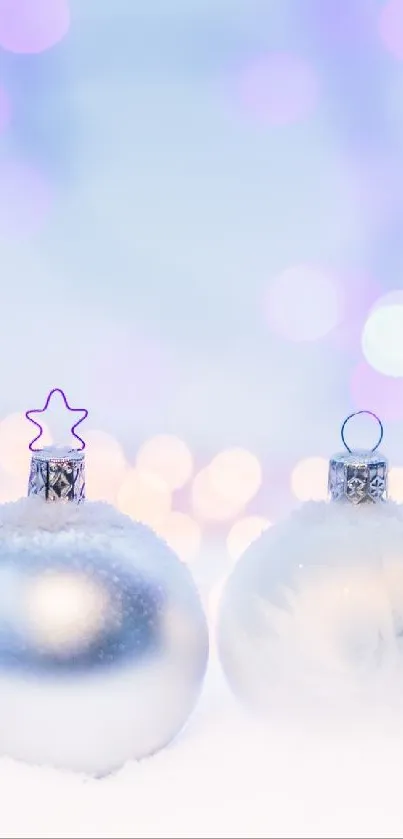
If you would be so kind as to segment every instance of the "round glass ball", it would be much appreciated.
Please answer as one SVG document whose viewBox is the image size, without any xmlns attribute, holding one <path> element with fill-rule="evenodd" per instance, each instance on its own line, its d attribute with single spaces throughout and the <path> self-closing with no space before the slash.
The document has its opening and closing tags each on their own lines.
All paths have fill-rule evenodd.
<svg viewBox="0 0 403 839">
<path fill-rule="evenodd" d="M 336 706 L 354 697 L 387 693 L 392 680 L 401 682 L 403 675 L 403 515 L 399 506 L 392 503 L 353 505 L 310 502 L 304 505 L 287 520 L 265 531 L 247 550 L 236 565 L 225 585 L 219 607 L 217 626 L 217 644 L 222 667 L 233 691 L 243 702 L 259 711 L 270 711 L 275 707 L 299 709 L 324 704 Z"/>
<path fill-rule="evenodd" d="M 51 504 L 34 496 L 0 506 L 0 753 L 22 760 L 99 775 L 113 771 L 129 759 L 140 759 L 164 747 L 182 729 L 198 698 L 208 660 L 208 631 L 200 599 L 189 570 L 147 526 L 136 523 L 104 503 Z"/>
</svg>

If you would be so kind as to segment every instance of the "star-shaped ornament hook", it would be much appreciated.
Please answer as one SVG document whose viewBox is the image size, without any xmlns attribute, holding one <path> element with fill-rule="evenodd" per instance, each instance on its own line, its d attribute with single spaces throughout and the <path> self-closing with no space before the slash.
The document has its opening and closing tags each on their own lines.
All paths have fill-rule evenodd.
<svg viewBox="0 0 403 839">
<path fill-rule="evenodd" d="M 83 450 L 85 447 L 85 442 L 76 432 L 76 428 L 88 417 L 88 410 L 81 408 L 74 408 L 70 406 L 63 390 L 59 388 L 53 388 L 48 395 L 44 407 L 41 409 L 29 409 L 24 416 L 39 429 L 39 432 L 29 445 L 30 451 L 34 452 L 41 449 L 34 448 L 35 443 L 39 440 L 43 432 L 43 425 L 31 416 L 34 415 L 43 414 L 48 408 L 52 396 L 56 393 L 60 394 L 67 410 L 73 413 L 81 415 L 79 419 L 71 426 L 71 434 L 78 440 L 79 444 L 78 450 Z"/>
</svg>

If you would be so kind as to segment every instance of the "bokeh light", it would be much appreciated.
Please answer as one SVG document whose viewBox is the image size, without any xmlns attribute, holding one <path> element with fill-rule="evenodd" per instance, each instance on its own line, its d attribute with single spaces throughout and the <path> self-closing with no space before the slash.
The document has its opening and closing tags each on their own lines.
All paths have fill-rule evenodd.
<svg viewBox="0 0 403 839">
<path fill-rule="evenodd" d="M 70 24 L 70 12 L 68 0 L 0 0 L 0 46 L 7 50 L 15 53 L 30 54 L 40 53 L 56 45 L 67 34 Z"/>
<path fill-rule="evenodd" d="M 328 496 L 328 473 L 329 463 L 325 458 L 319 457 L 309 457 L 298 462 L 294 468 L 291 475 L 291 485 L 292 491 L 296 498 L 301 501 L 315 500 L 314 501 L 326 500 Z"/>
<path fill-rule="evenodd" d="M 291 267 L 275 277 L 269 284 L 265 301 L 265 310 L 268 323 L 274 332 L 291 341 L 313 341 L 323 338 L 337 325 L 341 317 L 342 302 L 341 297 L 341 292 L 333 278 L 316 267 L 305 265 Z"/>
<path fill-rule="evenodd" d="M 227 536 L 227 551 L 232 560 L 237 560 L 245 551 L 271 524 L 268 519 L 261 516 L 251 515 L 238 520 L 232 527 Z"/>
<path fill-rule="evenodd" d="M 11 106 L 10 101 L 8 95 L 3 87 L 0 87 L 0 132 L 2 131 L 9 125 L 11 117 Z"/>
<path fill-rule="evenodd" d="M 362 334 L 362 351 L 368 363 L 376 370 L 388 376 L 398 377 L 403 375 L 403 304 L 389 304 L 383 305 L 380 300 L 368 317 L 364 326 Z"/>
<path fill-rule="evenodd" d="M 52 194 L 50 186 L 39 171 L 24 163 L 13 161 L 0 163 L 0 238 L 13 238 L 34 233 L 41 228 L 49 212 L 52 202 Z"/>
<path fill-rule="evenodd" d="M 27 495 L 28 487 L 28 480 L 27 475 L 12 476 L 0 469 L 0 503 L 5 503 L 17 500 Z"/>
<path fill-rule="evenodd" d="M 195 477 L 192 484 L 192 505 L 195 515 L 200 519 L 206 521 L 215 521 L 217 522 L 230 520 L 239 514 L 245 506 L 243 501 L 238 499 L 233 496 L 223 496 L 212 482 L 210 469 L 206 468 L 200 471 Z"/>
<path fill-rule="evenodd" d="M 29 445 L 35 435 L 32 425 L 27 420 L 24 414 L 15 413 L 9 415 L 0 422 L 0 469 L 8 476 L 17 481 L 24 481 L 26 489 L 23 495 L 27 493 L 31 456 Z M 42 421 L 43 433 L 40 442 L 41 447 L 52 445 L 52 440 L 48 427 Z"/>
<path fill-rule="evenodd" d="M 403 467 L 393 467 L 389 469 L 388 480 L 388 488 L 389 498 L 394 501 L 398 503 L 403 503 Z"/>
<path fill-rule="evenodd" d="M 241 506 L 245 505 L 255 496 L 259 489 L 262 481 L 262 469 L 258 458 L 246 449 L 240 448 L 233 448 L 222 451 L 214 457 L 208 468 L 210 482 L 213 489 L 220 497 Z"/>
<path fill-rule="evenodd" d="M 129 469 L 118 493 L 117 500 L 117 506 L 120 511 L 130 516 L 135 520 L 148 525 L 152 528 L 158 530 L 171 508 L 171 493 L 166 483 L 154 474 L 143 472 L 137 469 Z"/>
<path fill-rule="evenodd" d="M 361 362 L 354 368 L 351 376 L 350 385 L 353 407 L 359 411 L 363 406 L 370 405 L 372 410 L 384 420 L 396 421 L 403 418 L 403 378 L 388 377 L 375 370 L 365 362 Z"/>
<path fill-rule="evenodd" d="M 119 443 L 111 435 L 99 430 L 91 430 L 85 433 L 86 445 L 86 494 L 89 501 L 101 500 L 114 503 L 117 497 L 117 493 L 123 482 L 128 468 L 123 450 Z"/>
<path fill-rule="evenodd" d="M 269 125 L 278 126 L 294 122 L 306 117 L 315 108 L 318 97 L 318 81 L 314 71 L 308 63 L 300 56 L 285 52 L 273 52 L 252 61 L 244 70 L 240 80 L 240 97 L 246 111 L 258 120 Z"/>
<path fill-rule="evenodd" d="M 380 8 L 378 25 L 380 37 L 386 49 L 398 60 L 403 60 L 403 5 L 402 0 L 387 0 Z"/>
<path fill-rule="evenodd" d="M 142 444 L 137 454 L 136 463 L 137 469 L 158 475 L 165 482 L 172 491 L 183 487 L 190 479 L 193 469 L 193 460 L 191 452 L 185 442 L 175 436 L 160 434 Z"/>
<path fill-rule="evenodd" d="M 193 560 L 199 552 L 201 543 L 202 533 L 200 526 L 191 516 L 179 511 L 171 511 L 161 522 L 158 527 L 158 533 L 179 557 L 183 562 L 189 562 Z"/>
</svg>

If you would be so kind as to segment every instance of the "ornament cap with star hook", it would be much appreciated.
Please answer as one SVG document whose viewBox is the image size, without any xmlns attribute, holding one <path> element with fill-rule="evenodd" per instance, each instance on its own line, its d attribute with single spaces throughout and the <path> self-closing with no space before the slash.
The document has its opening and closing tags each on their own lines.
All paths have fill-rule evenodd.
<svg viewBox="0 0 403 839">
<path fill-rule="evenodd" d="M 348 502 L 354 505 L 369 503 L 381 503 L 386 501 L 388 497 L 388 462 L 385 456 L 378 450 L 383 438 L 384 431 L 382 422 L 376 414 L 369 410 L 360 410 L 349 415 L 344 421 L 341 428 L 341 438 L 346 450 L 333 456 L 329 462 L 328 485 L 329 497 L 332 502 Z M 346 425 L 355 417 L 363 414 L 371 416 L 379 425 L 379 438 L 372 449 L 351 449 L 345 440 Z"/>
<path fill-rule="evenodd" d="M 53 388 L 49 393 L 42 409 L 31 409 L 26 412 L 25 417 L 38 428 L 39 432 L 28 445 L 32 454 L 28 487 L 28 495 L 37 495 L 49 502 L 69 502 L 80 504 L 85 500 L 85 442 L 76 432 L 76 428 L 88 417 L 88 410 L 83 408 L 73 408 L 69 403 L 63 390 L 59 388 Z M 54 446 L 49 446 L 41 448 L 35 448 L 35 444 L 40 440 L 43 432 L 43 427 L 40 422 L 34 418 L 45 413 L 52 398 L 56 393 L 60 394 L 67 410 L 80 416 L 71 427 L 71 433 L 78 443 L 77 448 Z"/>
</svg>

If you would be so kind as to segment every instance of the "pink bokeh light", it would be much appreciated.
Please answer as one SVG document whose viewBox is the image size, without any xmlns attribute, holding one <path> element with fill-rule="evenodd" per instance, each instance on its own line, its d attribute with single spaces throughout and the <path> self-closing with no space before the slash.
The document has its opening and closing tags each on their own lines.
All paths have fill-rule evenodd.
<svg viewBox="0 0 403 839">
<path fill-rule="evenodd" d="M 364 361 L 358 364 L 354 369 L 351 376 L 350 387 L 353 405 L 355 410 L 369 409 L 378 414 L 382 420 L 396 421 L 403 418 L 403 379 L 385 376 L 372 368 Z"/>
<path fill-rule="evenodd" d="M 285 125 L 302 119 L 310 114 L 314 109 L 317 103 L 319 91 L 319 85 L 315 72 L 307 62 L 297 55 L 285 52 L 274 52 L 257 59 L 252 62 L 244 69 L 240 80 L 239 93 L 244 109 L 259 121 L 275 126 Z"/>
<path fill-rule="evenodd" d="M 380 37 L 386 49 L 398 60 L 403 60 L 403 0 L 388 0 L 388 2 L 384 3 L 380 10 L 378 24 Z"/>
<path fill-rule="evenodd" d="M 11 118 L 11 107 L 9 98 L 4 88 L 0 87 L 0 132 L 7 128 L 10 122 Z"/>
<path fill-rule="evenodd" d="M 50 186 L 39 171 L 24 163 L 13 161 L 0 164 L 0 238 L 16 238 L 37 232 L 42 226 L 50 210 L 52 202 L 52 194 Z"/>
<path fill-rule="evenodd" d="M 70 12 L 68 0 L 0 0 L 0 44 L 4 49 L 14 53 L 31 54 L 41 53 L 57 44 L 67 34 L 70 24 Z"/>
</svg>

